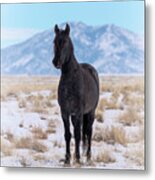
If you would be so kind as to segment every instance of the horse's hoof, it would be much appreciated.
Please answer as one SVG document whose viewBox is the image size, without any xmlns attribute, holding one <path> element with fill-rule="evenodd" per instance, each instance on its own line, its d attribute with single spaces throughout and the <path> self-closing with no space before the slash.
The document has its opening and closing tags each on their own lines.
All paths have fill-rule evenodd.
<svg viewBox="0 0 155 180">
<path fill-rule="evenodd" d="M 64 164 L 66 165 L 70 165 L 70 160 L 69 159 L 65 159 Z"/>
<path fill-rule="evenodd" d="M 94 166 L 94 162 L 90 159 L 87 159 L 86 165 L 87 164 L 89 166 Z"/>
<path fill-rule="evenodd" d="M 76 168 L 80 168 L 82 164 L 80 160 L 78 159 L 76 159 L 74 165 Z"/>
<path fill-rule="evenodd" d="M 76 161 L 74 161 L 78 164 L 81 164 L 80 159 L 76 159 Z"/>
<path fill-rule="evenodd" d="M 91 152 L 87 152 L 87 161 L 91 160 Z"/>
<path fill-rule="evenodd" d="M 65 165 L 70 165 L 70 159 L 61 159 L 59 162 L 64 164 Z"/>
</svg>

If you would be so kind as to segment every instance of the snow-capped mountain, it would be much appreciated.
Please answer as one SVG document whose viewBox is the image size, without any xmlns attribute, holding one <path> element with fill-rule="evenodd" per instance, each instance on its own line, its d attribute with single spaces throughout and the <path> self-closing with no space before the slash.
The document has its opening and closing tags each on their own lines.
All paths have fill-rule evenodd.
<svg viewBox="0 0 155 180">
<path fill-rule="evenodd" d="M 94 27 L 85 24 L 80 22 L 76 23 L 72 22 L 68 24 L 70 24 L 71 28 L 71 38 L 73 42 L 76 57 L 79 62 L 83 62 L 90 63 L 97 69 L 99 73 L 144 73 L 144 38 L 141 36 L 132 32 L 117 26 L 113 25 L 106 25 Z M 54 32 L 51 30 L 47 30 L 37 34 L 23 42 L 6 48 L 1 50 L 1 74 L 35 74 L 39 75 L 50 74 L 58 74 L 59 70 L 55 69 L 51 62 L 53 57 L 53 46 Z M 66 24 L 62 24 L 61 27 L 62 27 Z"/>
</svg>

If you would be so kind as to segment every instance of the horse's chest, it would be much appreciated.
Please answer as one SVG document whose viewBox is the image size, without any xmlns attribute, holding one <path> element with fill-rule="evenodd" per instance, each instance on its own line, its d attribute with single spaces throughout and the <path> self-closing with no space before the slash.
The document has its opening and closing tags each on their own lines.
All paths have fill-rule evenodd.
<svg viewBox="0 0 155 180">
<path fill-rule="evenodd" d="M 58 90 L 58 100 L 61 107 L 61 108 L 65 108 L 66 110 L 70 110 L 72 112 L 78 107 L 81 101 L 81 93 L 77 85 L 77 83 L 61 82 L 60 82 Z"/>
</svg>

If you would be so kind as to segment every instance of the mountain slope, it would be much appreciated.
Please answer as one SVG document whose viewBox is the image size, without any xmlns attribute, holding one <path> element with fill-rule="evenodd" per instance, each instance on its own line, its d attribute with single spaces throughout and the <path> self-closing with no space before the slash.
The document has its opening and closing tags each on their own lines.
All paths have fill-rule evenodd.
<svg viewBox="0 0 155 180">
<path fill-rule="evenodd" d="M 144 73 L 144 39 L 136 34 L 120 27 L 113 25 L 106 25 L 98 27 L 87 26 L 86 24 L 80 22 L 76 23 L 74 22 L 70 22 L 71 30 L 71 36 L 74 46 L 75 54 L 79 62 L 83 62 L 90 63 L 97 69 L 99 73 Z M 14 45 L 1 50 L 1 74 L 34 74 L 38 75 L 51 74 L 57 74 L 60 72 L 54 68 L 51 62 L 53 57 L 53 42 L 54 34 L 52 30 L 47 30 L 43 32 L 38 34 L 19 44 Z M 60 25 L 64 27 L 64 24 Z"/>
</svg>

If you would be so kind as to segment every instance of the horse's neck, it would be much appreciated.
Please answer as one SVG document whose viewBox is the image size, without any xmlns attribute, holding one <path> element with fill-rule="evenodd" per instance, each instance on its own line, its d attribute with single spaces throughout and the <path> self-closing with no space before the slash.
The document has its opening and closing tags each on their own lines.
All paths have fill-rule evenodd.
<svg viewBox="0 0 155 180">
<path fill-rule="evenodd" d="M 64 64 L 62 68 L 62 74 L 70 74 L 74 73 L 79 66 L 79 65 L 74 55 L 75 54 L 71 54 L 67 62 L 67 63 Z"/>
</svg>

